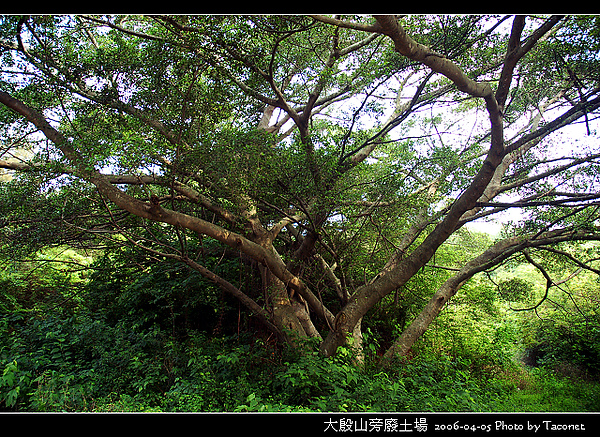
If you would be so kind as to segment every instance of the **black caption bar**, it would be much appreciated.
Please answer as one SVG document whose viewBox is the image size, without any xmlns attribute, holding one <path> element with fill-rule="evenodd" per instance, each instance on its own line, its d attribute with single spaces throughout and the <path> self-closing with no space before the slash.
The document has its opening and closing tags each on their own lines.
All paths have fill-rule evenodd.
<svg viewBox="0 0 600 437">
<path fill-rule="evenodd" d="M 307 437 L 318 435 L 339 435 L 386 436 L 412 434 L 416 436 L 427 435 L 506 435 L 525 434 L 533 436 L 546 435 L 573 437 L 587 435 L 599 436 L 600 413 L 123 413 L 56 413 L 44 414 L 32 413 L 0 414 L 0 420 L 6 429 L 12 420 L 22 425 L 24 419 L 32 431 L 39 425 L 46 429 L 50 428 L 79 430 L 86 429 L 100 433 L 104 431 L 113 432 L 123 426 L 134 426 L 137 432 L 165 430 L 189 430 L 195 435 L 213 435 L 225 433 L 256 433 L 262 437 L 269 436 L 296 435 Z"/>
<path fill-rule="evenodd" d="M 321 419 L 323 423 L 321 432 L 329 434 L 378 434 L 383 435 L 413 433 L 418 435 L 433 434 L 443 435 L 456 434 L 464 435 L 493 434 L 533 434 L 538 435 L 551 434 L 555 435 L 562 434 L 570 436 L 592 434 L 597 435 L 600 430 L 597 424 L 600 415 L 593 413 L 572 414 L 566 413 L 554 413 L 550 414 L 542 413 L 448 413 L 393 413 L 389 414 L 345 414 L 324 415 Z"/>
</svg>

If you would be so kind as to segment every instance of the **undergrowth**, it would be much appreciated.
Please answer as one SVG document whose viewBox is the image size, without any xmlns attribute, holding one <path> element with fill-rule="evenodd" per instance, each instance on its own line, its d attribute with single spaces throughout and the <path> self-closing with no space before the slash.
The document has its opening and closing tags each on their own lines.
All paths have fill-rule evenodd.
<svg viewBox="0 0 600 437">
<path fill-rule="evenodd" d="M 340 411 L 383 412 L 409 411 L 432 412 L 454 411 L 469 412 L 498 411 L 598 411 L 600 407 L 600 385 L 561 376 L 548 369 L 528 369 L 515 363 L 493 371 L 474 369 L 470 360 L 444 355 L 425 354 L 383 370 L 373 361 L 357 367 L 350 350 L 342 350 L 334 358 L 323 358 L 315 351 L 300 354 L 280 349 L 242 335 L 225 338 L 211 338 L 201 333 L 188 338 L 185 343 L 166 341 L 159 331 L 145 333 L 120 331 L 99 326 L 89 321 L 66 328 L 49 320 L 42 325 L 31 326 L 26 342 L 16 341 L 15 331 L 8 332 L 4 323 L 3 337 L 15 340 L 11 349 L 4 340 L 1 354 L 2 376 L 0 380 L 0 393 L 3 410 L 23 411 L 170 412 L 258 411 L 263 412 Z"/>
<path fill-rule="evenodd" d="M 341 348 L 333 358 L 321 357 L 316 344 L 307 344 L 302 353 L 276 344 L 268 335 L 257 331 L 250 322 L 225 332 L 214 329 L 231 321 L 226 302 L 219 303 L 215 294 L 211 305 L 200 306 L 194 319 L 189 296 L 184 294 L 176 301 L 172 288 L 182 283 L 198 288 L 193 277 L 168 276 L 157 270 L 151 287 L 128 279 L 126 272 L 90 283 L 82 294 L 80 283 L 61 274 L 45 275 L 43 284 L 26 283 L 4 271 L 3 284 L 8 288 L 0 305 L 0 411 L 70 412 L 307 412 L 488 412 L 600 411 L 600 385 L 597 379 L 597 331 L 585 330 L 587 325 L 563 322 L 560 330 L 548 325 L 520 324 L 514 320 L 480 313 L 485 310 L 466 305 L 449 307 L 420 341 L 409 358 L 382 369 L 378 358 L 384 338 L 367 329 L 364 338 L 364 361 L 359 365 L 351 349 Z M 527 347 L 538 352 L 530 367 L 522 363 Z M 212 314 L 216 324 L 210 329 L 190 322 L 205 319 Z M 176 313 L 190 315 L 177 325 Z M 533 333 L 526 341 L 523 332 Z"/>
</svg>

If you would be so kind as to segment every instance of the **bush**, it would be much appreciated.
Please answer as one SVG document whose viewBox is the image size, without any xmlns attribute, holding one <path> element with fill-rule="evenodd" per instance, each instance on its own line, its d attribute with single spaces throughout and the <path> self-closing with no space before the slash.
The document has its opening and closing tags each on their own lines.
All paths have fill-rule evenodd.
<svg viewBox="0 0 600 437">
<path fill-rule="evenodd" d="M 542 355 L 538 363 L 542 365 L 557 365 L 566 362 L 581 366 L 591 372 L 596 374 L 600 372 L 600 329 L 598 325 L 590 324 L 584 321 L 575 321 L 567 324 L 563 323 L 546 324 L 541 327 L 537 334 L 537 339 Z"/>
<path fill-rule="evenodd" d="M 0 341 L 0 365 L 5 370 L 0 389 L 0 399 L 4 399 L 6 407 L 39 411 L 65 410 L 69 411 L 88 410 L 89 404 L 88 399 L 105 396 L 112 392 L 127 393 L 151 393 L 164 391 L 173 377 L 175 346 L 166 342 L 164 333 L 157 329 L 141 330 L 126 323 L 110 326 L 82 312 L 76 316 L 62 318 L 57 314 L 48 316 L 16 314 L 11 317 L 10 328 L 5 330 Z"/>
<path fill-rule="evenodd" d="M 30 372 L 20 369 L 18 362 L 14 360 L 5 364 L 0 381 L 0 399 L 4 404 L 6 409 L 13 409 L 25 394 L 29 392 L 32 382 L 32 376 Z"/>
<path fill-rule="evenodd" d="M 590 315 L 585 322 L 554 317 L 554 323 L 529 322 L 521 332 L 514 316 L 509 317 L 496 310 L 495 289 L 474 284 L 460 300 L 452 301 L 415 347 L 412 356 L 382 371 L 377 360 L 383 343 L 390 341 L 377 330 L 386 325 L 388 334 L 394 331 L 391 315 L 381 309 L 365 327 L 364 342 L 365 362 L 360 366 L 352 348 L 340 348 L 337 355 L 326 359 L 318 354 L 316 345 L 309 341 L 301 351 L 287 349 L 254 332 L 231 335 L 174 321 L 188 303 L 183 295 L 176 296 L 177 284 L 197 288 L 203 283 L 185 272 L 165 266 L 142 278 L 127 270 L 111 271 L 110 281 L 98 276 L 86 287 L 88 294 L 82 294 L 66 308 L 54 304 L 61 293 L 49 290 L 40 301 L 15 281 L 0 305 L 0 409 L 19 411 L 160 411 L 169 412 L 240 411 L 532 411 L 594 411 L 600 408 L 600 385 L 566 380 L 561 376 L 578 371 L 582 379 L 598 365 L 598 325 Z M 527 344 L 540 347 L 540 361 L 549 368 L 526 370 L 512 360 L 524 331 L 532 334 Z M 214 315 L 218 301 L 213 289 L 199 292 L 214 298 L 204 310 Z"/>
</svg>

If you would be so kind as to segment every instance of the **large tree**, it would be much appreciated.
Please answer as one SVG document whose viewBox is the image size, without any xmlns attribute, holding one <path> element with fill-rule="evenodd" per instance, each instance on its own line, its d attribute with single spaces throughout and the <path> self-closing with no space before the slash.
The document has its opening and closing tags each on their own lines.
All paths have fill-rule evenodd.
<svg viewBox="0 0 600 437">
<path fill-rule="evenodd" d="M 520 16 L 6 16 L 0 21 L 2 153 L 0 166 L 12 172 L 13 179 L 3 183 L 3 244 L 112 240 L 142 248 L 157 259 L 181 261 L 233 295 L 283 341 L 296 345 L 299 338 L 319 338 L 322 354 L 331 355 L 352 337 L 360 342 L 361 322 L 368 312 L 408 284 L 450 238 L 469 223 L 489 219 L 509 209 L 522 211 L 526 220 L 453 272 L 439 288 L 429 290 L 428 302 L 386 352 L 386 358 L 405 354 L 455 293 L 469 278 L 522 252 L 535 265 L 538 252 L 574 240 L 598 240 L 599 157 L 596 128 L 600 103 L 599 24 L 598 17 Z M 251 260 L 262 285 L 261 292 L 231 281 L 203 261 L 204 242 Z M 22 204 L 13 201 L 17 195 L 26 196 Z M 563 251 L 573 262 L 586 263 Z"/>
</svg>

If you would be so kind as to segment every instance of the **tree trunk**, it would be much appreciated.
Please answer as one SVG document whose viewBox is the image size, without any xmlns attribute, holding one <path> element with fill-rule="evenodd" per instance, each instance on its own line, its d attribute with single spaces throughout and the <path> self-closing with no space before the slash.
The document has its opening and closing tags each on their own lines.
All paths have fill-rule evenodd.
<svg viewBox="0 0 600 437">
<path fill-rule="evenodd" d="M 356 364 L 363 364 L 364 362 L 363 335 L 362 337 L 362 319 L 360 319 L 355 326 L 352 335 L 352 348 L 355 355 L 355 360 Z"/>
<path fill-rule="evenodd" d="M 428 328 L 431 323 L 439 314 L 450 298 L 455 295 L 458 290 L 467 280 L 459 281 L 455 276 L 441 286 L 420 313 L 409 326 L 386 352 L 383 357 L 382 364 L 386 364 L 396 357 L 402 357 L 406 355 L 413 345 L 424 333 Z"/>
<path fill-rule="evenodd" d="M 299 346 L 299 341 L 313 335 L 304 328 L 309 325 L 299 317 L 306 318 L 310 321 L 309 316 L 305 315 L 297 308 L 299 303 L 297 300 L 290 298 L 287 288 L 283 282 L 278 278 L 266 267 L 261 267 L 261 274 L 266 293 L 266 298 L 270 305 L 270 310 L 272 314 L 274 323 L 283 334 L 284 339 L 286 343 L 294 347 Z"/>
<path fill-rule="evenodd" d="M 427 304 L 384 355 L 382 364 L 386 365 L 395 357 L 405 356 L 413 345 L 423 334 L 427 330 L 431 323 L 439 314 L 447 302 L 455 295 L 462 285 L 476 274 L 498 264 L 522 248 L 528 239 L 521 237 L 511 237 L 500 241 L 466 264 L 460 271 L 443 283 Z"/>
</svg>

